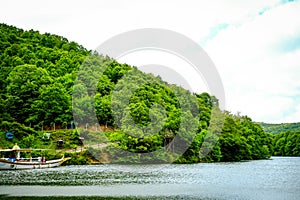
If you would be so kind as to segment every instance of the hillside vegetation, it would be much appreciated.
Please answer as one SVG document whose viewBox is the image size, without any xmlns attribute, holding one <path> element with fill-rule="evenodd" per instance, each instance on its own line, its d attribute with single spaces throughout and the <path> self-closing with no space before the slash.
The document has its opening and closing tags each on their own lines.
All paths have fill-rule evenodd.
<svg viewBox="0 0 300 200">
<path fill-rule="evenodd" d="M 108 162 L 145 162 L 146 157 L 140 158 L 148 153 L 157 162 L 169 162 L 188 163 L 218 161 L 234 161 L 269 158 L 273 152 L 273 136 L 267 133 L 247 116 L 237 116 L 227 112 L 221 112 L 218 107 L 218 100 L 207 93 L 194 94 L 178 86 L 168 84 L 159 78 L 152 75 L 143 73 L 136 68 L 127 64 L 122 64 L 113 59 L 88 50 L 74 42 L 70 42 L 65 38 L 47 33 L 43 34 L 32 30 L 27 31 L 3 24 L 0 24 L 0 113 L 1 148 L 12 147 L 14 142 L 20 142 L 21 147 L 42 147 L 50 143 L 42 139 L 45 130 L 62 129 L 70 129 L 72 122 L 77 129 L 76 136 L 72 136 L 75 130 L 67 131 L 63 133 L 69 135 L 66 139 L 70 148 L 75 148 L 79 136 L 86 137 L 85 144 L 108 143 L 106 147 L 99 149 L 88 147 L 90 152 L 103 158 Z M 4 141 L 6 131 L 12 131 L 16 137 L 11 141 Z M 136 157 L 120 155 L 118 150 L 133 153 Z M 105 131 L 96 131 L 98 122 L 102 127 L 107 127 Z M 57 138 L 50 138 L 52 145 Z M 159 152 L 153 157 L 152 152 Z"/>
<path fill-rule="evenodd" d="M 274 155 L 279 156 L 300 156 L 300 131 L 296 131 L 292 132 L 290 131 L 286 131 L 288 132 L 281 133 L 274 136 L 273 144 L 274 146 Z"/>
<path fill-rule="evenodd" d="M 289 131 L 299 131 L 300 129 L 300 122 L 296 123 L 286 123 L 276 124 L 262 123 L 258 123 L 261 125 L 265 132 L 273 134 L 277 134 L 282 133 Z"/>
</svg>

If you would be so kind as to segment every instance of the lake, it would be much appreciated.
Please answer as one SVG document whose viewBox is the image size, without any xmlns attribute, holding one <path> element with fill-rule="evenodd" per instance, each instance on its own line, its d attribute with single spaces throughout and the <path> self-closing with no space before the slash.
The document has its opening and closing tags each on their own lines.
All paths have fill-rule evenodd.
<svg viewBox="0 0 300 200">
<path fill-rule="evenodd" d="M 61 198 L 71 198 L 78 197 L 93 198 L 97 196 L 123 199 L 203 199 L 207 200 L 218 199 L 284 199 L 293 200 L 300 199 L 300 157 L 273 157 L 268 160 L 262 160 L 243 162 L 210 163 L 188 164 L 141 165 L 103 165 L 81 166 L 64 166 L 57 168 L 17 171 L 0 171 L 0 198 L 6 198 L 10 196 L 21 197 L 43 197 L 49 196 Z"/>
</svg>

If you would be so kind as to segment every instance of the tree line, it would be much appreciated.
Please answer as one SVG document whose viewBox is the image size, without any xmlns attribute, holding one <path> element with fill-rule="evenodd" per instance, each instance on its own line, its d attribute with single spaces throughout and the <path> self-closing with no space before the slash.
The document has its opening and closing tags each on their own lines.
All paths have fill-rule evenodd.
<svg viewBox="0 0 300 200">
<path fill-rule="evenodd" d="M 262 123 L 258 123 L 263 127 L 264 131 L 272 134 L 276 134 L 283 133 L 288 131 L 292 131 L 292 132 L 300 130 L 300 122 L 290 123 L 273 124 L 271 124 L 260 122 Z"/>
</svg>

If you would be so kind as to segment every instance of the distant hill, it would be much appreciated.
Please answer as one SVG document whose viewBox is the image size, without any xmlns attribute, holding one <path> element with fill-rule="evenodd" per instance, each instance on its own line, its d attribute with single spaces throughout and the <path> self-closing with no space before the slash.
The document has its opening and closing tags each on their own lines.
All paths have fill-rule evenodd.
<svg viewBox="0 0 300 200">
<path fill-rule="evenodd" d="M 277 134 L 289 131 L 299 131 L 300 129 L 300 122 L 294 123 L 287 123 L 275 124 L 263 123 L 264 122 L 258 124 L 263 128 L 265 132 L 273 134 Z"/>
</svg>

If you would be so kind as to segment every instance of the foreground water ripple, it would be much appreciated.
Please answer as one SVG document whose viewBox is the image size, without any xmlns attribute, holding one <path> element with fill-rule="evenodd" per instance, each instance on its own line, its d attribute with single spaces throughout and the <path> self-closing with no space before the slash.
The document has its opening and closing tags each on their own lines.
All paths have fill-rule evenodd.
<svg viewBox="0 0 300 200">
<path fill-rule="evenodd" d="M 272 159 L 247 162 L 229 163 L 206 163 L 179 165 L 174 164 L 158 165 L 103 165 L 81 166 L 67 166 L 56 168 L 18 171 L 0 171 L 0 194 L 14 196 L 94 196 L 131 197 L 135 196 L 148 198 L 153 197 L 161 198 L 165 197 L 169 198 L 173 197 L 180 198 L 214 199 L 300 199 L 300 158 L 292 157 L 272 157 Z"/>
</svg>

